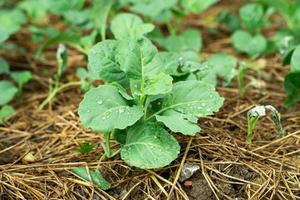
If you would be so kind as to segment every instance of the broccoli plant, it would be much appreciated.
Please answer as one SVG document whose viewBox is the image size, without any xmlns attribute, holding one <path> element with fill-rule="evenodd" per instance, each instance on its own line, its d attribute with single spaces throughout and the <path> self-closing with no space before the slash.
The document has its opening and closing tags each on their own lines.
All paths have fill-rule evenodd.
<svg viewBox="0 0 300 200">
<path fill-rule="evenodd" d="M 276 127 L 278 133 L 280 137 L 283 137 L 285 134 L 285 132 L 281 124 L 281 118 L 280 114 L 273 106 L 269 105 L 264 106 L 258 105 L 260 106 L 255 106 L 255 107 L 248 111 L 247 115 L 248 125 L 247 136 L 246 143 L 248 144 L 252 144 L 253 134 L 255 127 L 260 118 L 266 116 L 266 111 L 268 111 L 272 112 L 272 117 L 271 117 Z"/>
<path fill-rule="evenodd" d="M 251 57 L 255 57 L 260 55 L 266 51 L 268 42 L 266 38 L 260 33 L 261 29 L 265 26 L 265 12 L 262 5 L 255 3 L 249 3 L 240 8 L 239 13 L 242 24 L 245 30 L 236 30 L 231 37 L 231 40 L 234 48 L 239 51 L 246 54 Z"/>
<path fill-rule="evenodd" d="M 120 39 L 116 40 L 108 40 L 98 43 L 89 51 L 88 58 L 88 69 L 99 79 L 106 81 L 106 84 L 93 88 L 85 94 L 84 98 L 80 104 L 78 112 L 82 123 L 84 127 L 89 128 L 98 133 L 102 133 L 105 143 L 105 153 L 108 158 L 115 154 L 111 151 L 110 144 L 110 140 L 112 136 L 121 146 L 120 153 L 123 160 L 131 166 L 142 168 L 159 168 L 164 166 L 176 159 L 180 151 L 180 147 L 177 141 L 168 131 L 179 132 L 185 135 L 193 136 L 201 130 L 197 124 L 198 118 L 217 112 L 222 105 L 223 100 L 215 90 L 214 86 L 205 82 L 196 80 L 175 81 L 169 72 L 165 67 L 166 60 L 162 60 L 158 51 L 151 41 L 143 36 L 144 30 L 140 35 L 130 36 L 126 35 Z M 119 35 L 114 31 L 115 36 Z"/>
</svg>

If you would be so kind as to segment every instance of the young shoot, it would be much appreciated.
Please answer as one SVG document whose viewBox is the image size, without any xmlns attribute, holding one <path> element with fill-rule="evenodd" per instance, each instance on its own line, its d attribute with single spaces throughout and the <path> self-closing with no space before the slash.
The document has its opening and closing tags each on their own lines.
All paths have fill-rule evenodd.
<svg viewBox="0 0 300 200">
<path fill-rule="evenodd" d="M 280 113 L 272 106 L 270 105 L 262 106 L 264 105 L 258 105 L 248 111 L 247 115 L 248 127 L 247 132 L 247 136 L 246 143 L 248 144 L 252 144 L 253 134 L 254 128 L 255 130 L 256 125 L 260 118 L 266 116 L 266 112 L 269 111 L 272 113 L 272 117 L 271 118 L 275 125 L 278 133 L 280 137 L 283 137 L 285 134 L 285 132 L 282 126 L 281 121 Z"/>
<path fill-rule="evenodd" d="M 54 84 L 52 79 L 49 80 L 50 84 L 49 85 L 49 93 L 47 98 L 43 101 L 39 107 L 40 110 L 44 108 L 47 104 L 51 104 L 56 95 L 60 92 L 69 87 L 74 86 L 80 86 L 83 84 L 83 80 L 65 83 L 61 83 L 61 78 L 63 73 L 67 66 L 68 56 L 67 49 L 64 45 L 60 44 L 57 50 L 56 59 L 57 57 L 58 67 L 57 65 L 58 68 L 57 73 L 56 73 L 54 82 Z"/>
</svg>

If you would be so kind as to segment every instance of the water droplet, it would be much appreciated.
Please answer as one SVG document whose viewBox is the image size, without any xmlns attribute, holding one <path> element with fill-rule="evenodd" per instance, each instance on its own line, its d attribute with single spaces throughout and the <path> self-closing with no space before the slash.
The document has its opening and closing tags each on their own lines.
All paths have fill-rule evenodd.
<svg viewBox="0 0 300 200">
<path fill-rule="evenodd" d="M 204 106 L 202 107 L 206 106 L 206 103 L 201 103 L 201 106 Z"/>
<path fill-rule="evenodd" d="M 104 102 L 102 100 L 98 100 L 97 103 L 98 104 L 100 105 Z"/>
</svg>

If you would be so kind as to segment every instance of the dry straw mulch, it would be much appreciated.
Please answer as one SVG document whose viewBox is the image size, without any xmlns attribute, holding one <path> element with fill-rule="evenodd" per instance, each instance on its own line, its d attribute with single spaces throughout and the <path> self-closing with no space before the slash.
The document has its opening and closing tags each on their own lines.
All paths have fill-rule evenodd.
<svg viewBox="0 0 300 200">
<path fill-rule="evenodd" d="M 102 136 L 83 129 L 76 113 L 82 95 L 77 88 L 70 88 L 58 96 L 54 104 L 46 110 L 40 111 L 36 109 L 39 103 L 45 97 L 47 93 L 33 92 L 25 93 L 24 102 L 20 104 L 16 113 L 7 123 L 5 127 L 0 127 L 0 199 L 235 199 L 300 199 L 300 110 L 299 105 L 287 110 L 281 106 L 285 96 L 282 90 L 282 78 L 277 74 L 284 74 L 284 70 L 273 64 L 274 58 L 266 63 L 274 68 L 268 72 L 273 78 L 267 82 L 267 86 L 263 92 L 248 88 L 244 98 L 239 98 L 238 91 L 234 86 L 230 88 L 218 87 L 220 94 L 226 98 L 225 103 L 221 111 L 215 116 L 200 119 L 199 123 L 203 130 L 200 134 L 191 138 L 175 134 L 182 146 L 180 157 L 168 167 L 158 170 L 141 170 L 129 167 L 118 157 L 99 163 L 99 158 L 104 152 L 100 144 Z M 287 134 L 284 138 L 278 138 L 273 124 L 269 117 L 262 120 L 256 129 L 253 145 L 249 146 L 245 145 L 246 128 L 246 112 L 255 104 L 270 104 L 278 108 L 282 114 L 282 122 Z M 79 179 L 70 173 L 70 169 L 79 166 L 94 168 L 99 166 L 104 175 L 112 184 L 112 188 L 105 192 L 90 184 Z M 202 169 L 189 180 L 182 183 L 178 181 L 178 175 L 184 163 L 197 164 Z M 98 144 L 90 154 L 83 155 L 73 150 L 85 141 Z M 33 162 L 28 162 L 23 158 L 31 154 L 37 159 Z M 28 86 L 30 90 L 36 82 Z"/>
</svg>

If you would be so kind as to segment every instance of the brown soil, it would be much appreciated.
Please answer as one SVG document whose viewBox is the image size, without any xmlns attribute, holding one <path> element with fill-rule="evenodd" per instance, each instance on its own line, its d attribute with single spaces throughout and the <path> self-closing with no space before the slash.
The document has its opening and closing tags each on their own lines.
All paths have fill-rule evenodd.
<svg viewBox="0 0 300 200">
<path fill-rule="evenodd" d="M 218 91 L 225 99 L 224 105 L 219 113 L 214 116 L 200 119 L 199 124 L 203 129 L 201 133 L 194 137 L 190 138 L 178 134 L 174 134 L 180 142 L 182 149 L 180 157 L 169 166 L 158 170 L 141 170 L 129 167 L 117 156 L 110 160 L 99 162 L 99 158 L 103 153 L 103 149 L 99 144 L 102 140 L 100 136 L 82 128 L 77 113 L 78 104 L 82 98 L 82 94 L 78 88 L 70 88 L 58 95 L 53 104 L 43 111 L 36 110 L 38 106 L 47 95 L 48 79 L 55 70 L 55 49 L 49 49 L 45 54 L 48 59 L 44 62 L 33 59 L 33 51 L 29 42 L 22 40 L 26 31 L 12 38 L 11 42 L 17 42 L 27 48 L 29 52 L 22 54 L 9 54 L 1 52 L 14 69 L 30 69 L 35 74 L 34 79 L 24 90 L 24 96 L 18 101 L 14 102 L 18 110 L 7 122 L 4 127 L 0 127 L 0 199 L 131 199 L 135 200 L 148 199 L 180 199 L 203 200 L 226 199 L 300 199 L 300 104 L 286 110 L 283 106 L 285 95 L 282 88 L 284 76 L 288 69 L 281 67 L 279 56 L 261 58 L 256 63 L 261 65 L 261 74 L 250 70 L 248 75 L 254 77 L 263 82 L 265 86 L 259 90 L 252 88 L 248 88 L 244 98 L 240 97 L 235 81 L 230 87 L 218 87 Z M 247 125 L 246 113 L 252 106 L 258 104 L 269 104 L 277 107 L 282 115 L 282 122 L 287 134 L 284 138 L 279 138 L 272 122 L 269 117 L 260 121 L 255 131 L 253 145 L 246 145 L 245 140 Z M 105 192 L 86 182 L 80 180 L 71 174 L 69 170 L 77 166 L 86 166 L 93 168 L 99 166 L 106 179 L 112 183 L 112 188 Z M 230 46 L 228 35 L 222 34 L 216 36 L 207 34 L 204 55 L 222 51 L 236 54 Z M 199 165 L 201 169 L 188 180 L 189 184 L 178 182 L 177 177 L 184 163 Z M 65 81 L 74 78 L 68 74 L 74 74 L 74 69 L 85 64 L 84 58 L 75 51 L 71 51 L 69 69 L 66 73 Z M 86 141 L 98 144 L 91 153 L 84 155 L 79 153 L 74 149 Z M 24 157 L 31 152 L 37 159 L 33 162 L 25 162 Z"/>
</svg>

